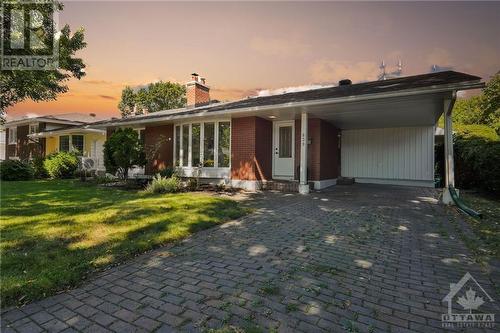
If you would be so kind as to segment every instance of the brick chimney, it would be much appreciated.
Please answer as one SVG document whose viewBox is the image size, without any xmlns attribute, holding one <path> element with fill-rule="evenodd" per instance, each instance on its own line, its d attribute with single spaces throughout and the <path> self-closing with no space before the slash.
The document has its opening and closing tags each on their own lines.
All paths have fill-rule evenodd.
<svg viewBox="0 0 500 333">
<path fill-rule="evenodd" d="M 192 78 L 186 85 L 186 89 L 187 107 L 196 107 L 206 105 L 210 103 L 209 88 L 205 82 L 205 78 L 200 77 L 197 73 L 191 74 Z"/>
</svg>

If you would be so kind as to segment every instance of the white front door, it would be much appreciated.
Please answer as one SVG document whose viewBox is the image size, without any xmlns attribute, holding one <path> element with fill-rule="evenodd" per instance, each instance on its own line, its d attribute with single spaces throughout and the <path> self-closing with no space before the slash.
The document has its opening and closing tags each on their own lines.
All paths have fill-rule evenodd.
<svg viewBox="0 0 500 333">
<path fill-rule="evenodd" d="M 290 121 L 277 121 L 273 123 L 273 178 L 278 179 L 286 179 L 290 180 L 294 178 L 294 159 L 295 141 L 294 120 Z"/>
</svg>

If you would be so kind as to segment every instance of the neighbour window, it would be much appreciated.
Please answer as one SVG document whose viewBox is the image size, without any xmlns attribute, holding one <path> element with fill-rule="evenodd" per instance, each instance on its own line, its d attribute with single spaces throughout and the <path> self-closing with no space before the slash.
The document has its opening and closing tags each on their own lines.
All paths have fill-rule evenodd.
<svg viewBox="0 0 500 333">
<path fill-rule="evenodd" d="M 230 153 L 230 122 L 219 122 L 218 141 L 218 167 L 229 167 Z"/>
<path fill-rule="evenodd" d="M 188 160 L 189 154 L 188 156 L 189 146 L 189 125 L 187 124 L 182 126 L 182 166 L 187 166 L 189 165 Z"/>
<path fill-rule="evenodd" d="M 215 136 L 215 124 L 213 123 L 205 123 L 204 126 L 204 158 L 203 165 L 206 167 L 214 167 L 215 163 L 214 162 L 215 154 L 214 156 Z"/>
<path fill-rule="evenodd" d="M 35 124 L 30 124 L 29 127 L 29 134 L 34 134 L 39 132 L 39 124 L 37 123 Z"/>
<path fill-rule="evenodd" d="M 71 141 L 72 143 L 72 150 L 75 150 L 79 152 L 83 153 L 84 147 L 84 139 L 83 135 L 72 135 Z"/>
<path fill-rule="evenodd" d="M 64 151 L 68 152 L 70 150 L 69 137 L 70 136 L 60 136 L 59 139 L 59 151 Z"/>
<path fill-rule="evenodd" d="M 144 146 L 145 142 L 145 131 L 144 129 L 140 129 L 139 132 L 139 139 L 142 145 Z"/>
<path fill-rule="evenodd" d="M 13 127 L 9 128 L 8 137 L 9 135 L 9 144 L 16 144 L 17 142 L 17 127 Z"/>
<path fill-rule="evenodd" d="M 180 126 L 176 126 L 175 129 L 175 164 L 176 166 L 180 166 L 180 141 L 181 135 L 180 130 L 181 132 L 181 128 Z"/>
<path fill-rule="evenodd" d="M 201 128 L 200 124 L 192 124 L 192 147 L 191 151 L 192 157 L 191 156 L 192 166 L 195 167 L 199 166 L 200 162 L 200 146 L 201 132 Z"/>
</svg>

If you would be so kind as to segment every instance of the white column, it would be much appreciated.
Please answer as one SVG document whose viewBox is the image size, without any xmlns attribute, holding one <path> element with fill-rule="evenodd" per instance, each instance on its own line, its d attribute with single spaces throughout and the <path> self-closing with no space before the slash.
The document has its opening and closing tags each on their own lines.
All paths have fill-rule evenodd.
<svg viewBox="0 0 500 333">
<path fill-rule="evenodd" d="M 455 100 L 453 95 L 453 98 L 445 99 L 444 104 L 444 146 L 445 174 L 445 187 L 443 190 L 443 203 L 448 204 L 453 204 L 453 200 L 449 192 L 449 186 L 455 187 L 454 170 L 453 138 L 452 121 L 452 108 Z"/>
<path fill-rule="evenodd" d="M 301 147 L 300 154 L 301 152 L 300 159 L 300 175 L 299 194 L 309 194 L 309 186 L 307 178 L 307 168 L 308 146 L 308 115 L 304 110 L 301 115 L 301 135 L 300 139 Z"/>
</svg>

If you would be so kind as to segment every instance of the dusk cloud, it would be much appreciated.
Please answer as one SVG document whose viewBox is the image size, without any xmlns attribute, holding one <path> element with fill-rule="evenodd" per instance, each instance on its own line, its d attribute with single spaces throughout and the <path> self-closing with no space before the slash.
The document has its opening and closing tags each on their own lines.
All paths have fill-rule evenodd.
<svg viewBox="0 0 500 333">
<path fill-rule="evenodd" d="M 350 62 L 325 59 L 318 61 L 311 66 L 311 77 L 314 82 L 329 82 L 334 83 L 344 79 L 350 79 L 354 82 L 359 82 L 376 80 L 380 72 L 379 65 L 378 63 L 371 61 Z"/>
</svg>

